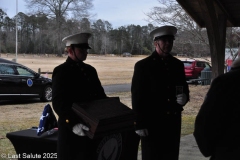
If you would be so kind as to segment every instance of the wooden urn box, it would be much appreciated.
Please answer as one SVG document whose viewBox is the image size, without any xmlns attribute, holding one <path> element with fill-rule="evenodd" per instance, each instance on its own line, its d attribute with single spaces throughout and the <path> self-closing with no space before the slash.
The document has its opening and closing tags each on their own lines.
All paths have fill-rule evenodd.
<svg viewBox="0 0 240 160">
<path fill-rule="evenodd" d="M 102 137 L 111 134 L 116 133 L 120 133 L 124 131 L 130 130 L 134 130 L 134 124 L 136 116 L 135 115 L 132 109 L 120 102 L 119 97 L 118 99 L 114 98 L 107 98 L 84 103 L 79 103 L 77 102 L 73 104 L 72 108 L 79 117 L 90 129 L 90 130 L 86 132 L 87 136 L 92 139 Z"/>
</svg>

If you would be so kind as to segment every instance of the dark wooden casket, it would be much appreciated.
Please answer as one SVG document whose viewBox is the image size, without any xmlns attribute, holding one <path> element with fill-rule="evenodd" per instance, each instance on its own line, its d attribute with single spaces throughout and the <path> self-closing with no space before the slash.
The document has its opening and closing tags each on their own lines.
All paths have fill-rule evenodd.
<svg viewBox="0 0 240 160">
<path fill-rule="evenodd" d="M 72 108 L 79 117 L 90 129 L 90 130 L 86 132 L 86 134 L 89 138 L 94 139 L 92 138 L 97 138 L 116 133 L 120 133 L 124 131 L 130 130 L 134 130 L 134 124 L 136 116 L 135 115 L 132 109 L 131 109 L 122 103 L 121 103 L 119 99 L 113 98 L 105 98 L 107 99 L 102 99 L 84 103 L 79 103 L 77 102 L 73 104 Z"/>
</svg>

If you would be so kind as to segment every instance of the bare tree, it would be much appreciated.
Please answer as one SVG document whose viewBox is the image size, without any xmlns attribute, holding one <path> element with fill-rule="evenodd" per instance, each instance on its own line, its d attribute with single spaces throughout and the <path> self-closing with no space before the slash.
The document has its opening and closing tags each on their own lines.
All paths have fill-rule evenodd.
<svg viewBox="0 0 240 160">
<path fill-rule="evenodd" d="M 97 51 L 98 53 L 103 54 L 109 53 L 107 46 L 108 43 L 109 45 L 109 39 L 108 34 L 111 29 L 112 31 L 112 25 L 107 21 L 101 20 L 103 19 L 99 19 L 95 22 L 93 22 L 92 29 L 93 35 L 94 33 L 94 37 L 93 41 L 95 42 L 93 46 L 95 52 Z"/>
<path fill-rule="evenodd" d="M 178 36 L 175 42 L 174 51 L 177 51 L 178 53 L 187 54 L 191 57 L 192 56 L 210 56 L 210 48 L 207 35 L 207 32 L 205 28 L 200 28 L 188 14 L 181 7 L 176 0 L 158 0 L 160 6 L 152 8 L 151 12 L 147 13 L 148 19 L 152 23 L 163 25 L 175 25 L 178 29 Z M 226 35 L 226 47 L 230 49 L 232 58 L 235 59 L 238 54 L 239 56 L 240 51 L 234 54 L 232 48 L 239 47 L 239 42 L 240 38 L 239 33 L 239 27 L 235 27 L 233 28 L 228 28 Z M 191 53 L 185 53 L 189 51 Z"/>
<path fill-rule="evenodd" d="M 205 29 L 200 28 L 193 20 L 182 8 L 175 0 L 158 0 L 159 2 L 159 6 L 157 7 L 152 8 L 150 12 L 146 14 L 148 17 L 148 21 L 155 24 L 162 25 L 173 25 L 177 27 L 178 29 L 178 37 L 175 43 L 176 45 L 176 50 L 181 52 L 181 53 L 185 54 L 186 50 L 193 52 L 197 52 L 195 53 L 187 53 L 196 55 L 198 52 L 202 52 L 209 53 L 209 46 L 207 34 Z M 204 45 L 205 50 L 203 51 L 190 49 L 192 48 L 197 45 L 196 44 Z"/>
<path fill-rule="evenodd" d="M 232 60 L 235 60 L 237 57 L 238 56 L 240 55 L 240 27 L 234 27 L 230 28 L 227 28 L 226 41 L 226 49 L 227 47 L 230 51 Z M 238 48 L 238 51 L 234 51 L 233 47 L 234 48 Z"/>
<path fill-rule="evenodd" d="M 58 54 L 56 55 L 60 56 L 62 55 L 62 51 L 61 42 L 63 36 L 61 31 L 63 23 L 65 22 L 65 18 L 70 18 L 71 16 L 76 17 L 80 19 L 84 18 L 88 18 L 90 15 L 89 10 L 93 7 L 92 0 L 25 0 L 27 6 L 31 12 L 37 14 L 41 13 L 49 16 L 49 18 L 54 19 L 56 24 L 55 33 L 56 31 L 57 39 L 56 39 L 58 46 Z"/>
</svg>

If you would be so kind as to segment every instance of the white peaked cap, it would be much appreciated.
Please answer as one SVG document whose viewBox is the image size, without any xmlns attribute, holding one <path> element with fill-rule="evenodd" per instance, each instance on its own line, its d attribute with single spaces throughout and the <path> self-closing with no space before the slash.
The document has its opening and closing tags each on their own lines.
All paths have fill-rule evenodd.
<svg viewBox="0 0 240 160">
<path fill-rule="evenodd" d="M 63 40 L 61 41 L 66 43 L 66 46 L 70 46 L 72 44 L 88 44 L 88 40 L 91 36 L 91 33 L 78 33 L 76 34 L 70 35 L 62 39 Z"/>
<path fill-rule="evenodd" d="M 155 38 L 159 38 L 163 36 L 173 36 L 173 37 L 175 36 L 177 32 L 177 28 L 173 26 L 163 26 L 161 27 L 160 27 L 154 30 L 150 33 L 150 36 L 154 38 L 152 39 L 155 40 Z"/>
</svg>

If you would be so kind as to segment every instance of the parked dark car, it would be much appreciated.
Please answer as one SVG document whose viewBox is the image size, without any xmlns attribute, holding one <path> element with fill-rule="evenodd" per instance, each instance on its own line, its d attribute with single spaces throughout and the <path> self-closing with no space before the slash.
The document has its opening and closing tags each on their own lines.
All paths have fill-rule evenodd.
<svg viewBox="0 0 240 160">
<path fill-rule="evenodd" d="M 209 63 L 205 61 L 192 60 L 190 61 L 182 61 L 184 64 L 185 71 L 185 75 L 187 80 L 192 79 L 196 79 L 201 77 L 201 72 L 202 70 L 211 71 L 211 67 L 212 68 L 210 64 Z"/>
<path fill-rule="evenodd" d="M 124 57 L 132 57 L 132 54 L 128 52 L 125 52 L 121 55 Z"/>
<path fill-rule="evenodd" d="M 19 99 L 21 100 L 31 98 L 40 98 L 41 101 L 48 102 L 52 100 L 52 79 L 48 78 L 42 76 L 38 73 L 32 70 L 25 66 L 15 62 L 1 58 L 0 59 L 0 100 L 10 100 Z"/>
</svg>

